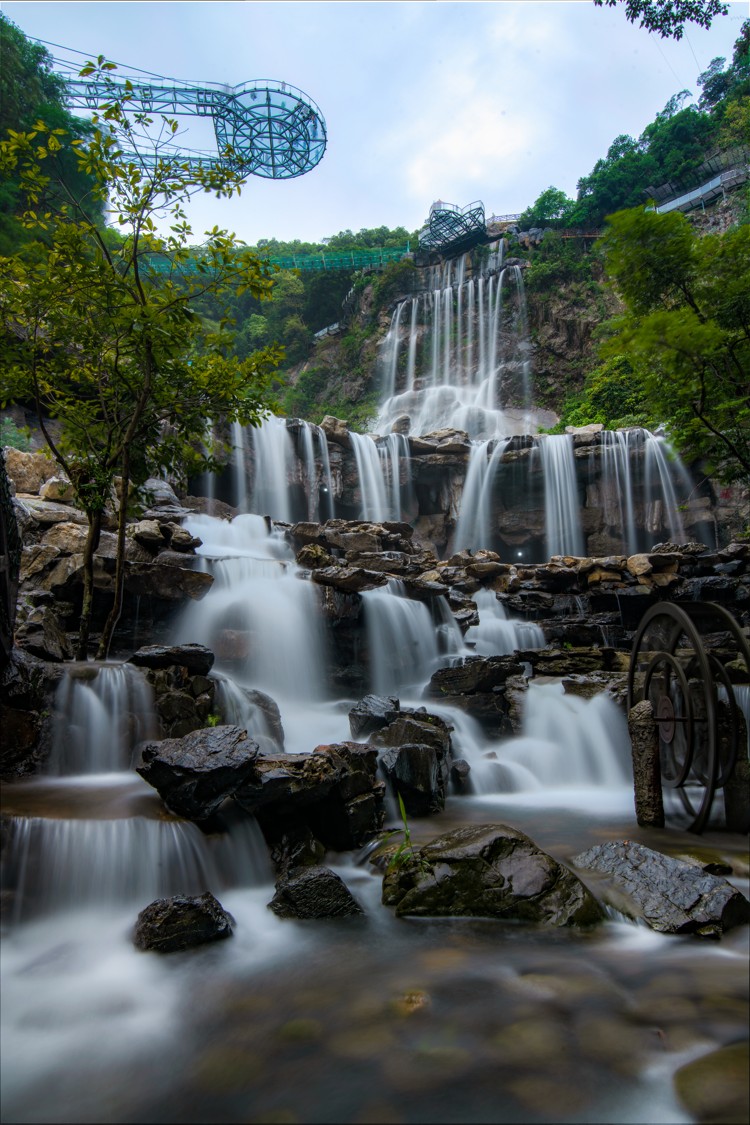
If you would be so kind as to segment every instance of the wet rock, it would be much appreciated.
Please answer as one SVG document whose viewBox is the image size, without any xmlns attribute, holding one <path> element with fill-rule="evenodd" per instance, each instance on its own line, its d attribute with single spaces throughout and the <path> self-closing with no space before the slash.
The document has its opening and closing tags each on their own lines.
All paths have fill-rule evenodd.
<svg viewBox="0 0 750 1125">
<path fill-rule="evenodd" d="M 393 713 L 401 708 L 398 698 L 394 696 L 386 697 L 368 694 L 356 703 L 354 707 L 349 711 L 349 720 L 351 735 L 356 739 L 381 729 L 389 724 L 393 719 Z"/>
<path fill-rule="evenodd" d="M 297 555 L 296 560 L 299 566 L 311 570 L 330 567 L 336 564 L 332 555 L 320 545 L 316 543 L 307 543 L 300 550 Z"/>
<path fill-rule="evenodd" d="M 407 814 L 416 817 L 425 817 L 441 812 L 445 805 L 445 781 L 440 772 L 440 765 L 437 755 L 432 747 L 416 744 L 407 744 L 384 752 L 381 758 L 381 766 L 393 789 L 402 798 Z"/>
<path fill-rule="evenodd" d="M 483 824 L 457 829 L 416 850 L 402 863 L 391 867 L 383 881 L 383 902 L 394 907 L 397 916 L 467 916 L 500 918 L 555 926 L 588 925 L 600 921 L 604 916 L 601 907 L 576 876 L 538 848 L 530 838 L 518 830 L 504 824 Z"/>
<path fill-rule="evenodd" d="M 625 891 L 647 923 L 655 930 L 666 933 L 696 933 L 706 936 L 713 936 L 742 923 L 750 921 L 750 904 L 740 892 L 724 879 L 704 872 L 691 864 L 662 854 L 635 842 L 626 840 L 597 845 L 575 857 L 572 861 L 576 867 L 598 871 L 610 876 L 616 888 Z"/>
<path fill-rule="evenodd" d="M 312 754 L 277 754 L 258 757 L 253 774 L 233 797 L 244 810 L 256 816 L 267 840 L 273 848 L 285 834 L 306 828 L 327 847 L 339 851 L 360 846 L 382 827 L 384 816 L 384 783 L 377 780 L 378 755 L 374 748 L 351 742 L 317 747 Z"/>
<path fill-rule="evenodd" d="M 166 806 L 177 815 L 192 820 L 203 820 L 211 816 L 224 801 L 255 776 L 254 763 L 258 755 L 258 747 L 243 728 L 232 726 L 218 726 L 191 732 L 182 737 L 143 742 L 140 747 L 141 762 L 136 771 L 158 791 Z"/>
<path fill-rule="evenodd" d="M 680 1101 L 694 1120 L 707 1124 L 720 1122 L 724 1125 L 744 1125 L 750 1118 L 750 1088 L 748 1084 L 748 1073 L 750 1069 L 748 1042 L 744 1041 L 719 1048 L 679 1068 L 674 1075 L 675 1090 Z"/>
<path fill-rule="evenodd" d="M 331 586 L 344 593 L 356 593 L 385 585 L 387 581 L 386 574 L 374 571 L 369 571 L 356 567 L 344 567 L 331 566 L 313 570 L 312 577 L 314 581 L 323 585 Z"/>
<path fill-rule="evenodd" d="M 341 878 L 328 868 L 315 866 L 295 870 L 276 884 L 276 892 L 268 907 L 281 918 L 315 919 L 361 915 L 365 912 L 354 898 Z"/>
<path fill-rule="evenodd" d="M 202 645 L 193 643 L 170 646 L 154 645 L 144 646 L 139 649 L 129 658 L 129 662 L 139 666 L 153 669 L 166 668 L 177 665 L 185 668 L 191 673 L 202 675 L 206 675 L 212 667 L 214 662 L 214 655 L 209 649 Z"/>
<path fill-rule="evenodd" d="M 230 937 L 236 921 L 209 891 L 200 896 L 192 897 L 179 895 L 166 899 L 157 899 L 139 913 L 132 941 L 138 949 L 166 953 L 178 951 Z"/>
<path fill-rule="evenodd" d="M 272 698 L 262 691 L 236 685 L 237 690 L 246 699 L 251 711 L 248 726 L 250 734 L 259 744 L 262 753 L 278 753 L 284 751 L 285 736 L 278 705 Z M 233 721 L 233 716 L 224 716 L 229 721 Z"/>
<path fill-rule="evenodd" d="M 432 676 L 426 693 L 434 697 L 442 697 L 483 692 L 490 692 L 497 688 L 502 688 L 509 676 L 519 675 L 523 670 L 516 656 L 496 656 L 490 657 L 470 656 L 451 666 L 437 670 Z"/>
<path fill-rule="evenodd" d="M 320 865 L 325 855 L 325 846 L 315 838 L 310 830 L 306 825 L 294 826 L 283 832 L 271 849 L 271 858 L 276 870 L 283 874 L 288 874 L 293 870 L 299 868 Z"/>
<path fill-rule="evenodd" d="M 467 760 L 459 758 L 452 761 L 450 772 L 451 778 L 458 792 L 465 792 L 469 787 L 469 776 L 471 772 L 471 766 Z"/>
</svg>

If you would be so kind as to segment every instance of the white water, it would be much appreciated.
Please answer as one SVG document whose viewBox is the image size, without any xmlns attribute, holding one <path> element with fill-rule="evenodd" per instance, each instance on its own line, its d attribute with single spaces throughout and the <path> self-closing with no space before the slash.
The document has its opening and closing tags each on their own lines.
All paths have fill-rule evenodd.
<svg viewBox="0 0 750 1125">
<path fill-rule="evenodd" d="M 473 595 L 479 615 L 479 624 L 468 629 L 465 636 L 466 646 L 478 655 L 486 656 L 510 654 L 518 650 L 530 650 L 544 648 L 545 642 L 543 630 L 533 622 L 526 622 L 509 618 L 502 604 L 491 590 L 481 589 Z"/>
<path fill-rule="evenodd" d="M 556 555 L 581 556 L 585 554 L 581 521 L 581 498 L 579 494 L 572 439 L 571 435 L 545 435 L 538 439 L 537 449 L 540 454 L 544 471 L 546 557 L 550 558 Z"/>
<path fill-rule="evenodd" d="M 158 736 L 159 726 L 153 706 L 153 693 L 141 670 L 129 664 L 88 664 L 67 666 L 56 693 L 54 735 L 52 751 L 45 771 L 52 775 L 93 774 L 122 771 L 131 767 L 133 751 L 139 741 Z"/>
</svg>

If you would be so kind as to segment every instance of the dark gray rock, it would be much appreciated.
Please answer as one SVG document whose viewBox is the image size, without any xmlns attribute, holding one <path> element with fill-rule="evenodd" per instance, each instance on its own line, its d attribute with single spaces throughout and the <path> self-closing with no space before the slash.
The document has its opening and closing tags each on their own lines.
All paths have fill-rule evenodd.
<svg viewBox="0 0 750 1125">
<path fill-rule="evenodd" d="M 258 755 L 258 747 L 243 728 L 232 726 L 217 726 L 191 732 L 180 738 L 143 742 L 140 747 L 141 761 L 136 771 L 158 791 L 167 807 L 177 815 L 192 820 L 207 819 L 240 787 L 256 777 L 254 763 Z"/>
<path fill-rule="evenodd" d="M 242 809 L 255 815 L 272 849 L 282 843 L 284 836 L 295 836 L 305 828 L 329 849 L 346 850 L 360 846 L 382 827 L 384 816 L 384 783 L 377 780 L 378 755 L 374 748 L 357 743 L 349 742 L 317 747 L 312 754 L 278 754 L 261 756 L 256 760 L 254 774 L 233 796 Z"/>
<path fill-rule="evenodd" d="M 130 657 L 129 662 L 142 667 L 157 669 L 179 666 L 185 667 L 190 672 L 195 674 L 206 675 L 212 667 L 214 662 L 214 654 L 207 648 L 199 644 L 189 643 L 175 646 L 150 645 L 140 648 Z"/>
<path fill-rule="evenodd" d="M 482 692 L 489 692 L 503 687 L 508 677 L 520 674 L 523 670 L 516 656 L 495 656 L 491 657 L 471 656 L 463 659 L 458 663 L 436 671 L 431 678 L 427 693 L 434 697 L 441 697 Z"/>
<path fill-rule="evenodd" d="M 452 728 L 440 717 L 422 710 L 399 712 L 394 721 L 371 736 L 372 744 L 385 749 L 381 757 L 381 766 L 394 791 L 402 797 L 408 815 L 420 817 L 440 812 L 444 808 L 449 776 L 451 748 L 450 733 Z"/>
<path fill-rule="evenodd" d="M 167 899 L 157 899 L 139 913 L 133 937 L 134 944 L 138 949 L 166 953 L 173 952 L 231 937 L 235 921 L 212 894 L 206 892 L 198 897 L 175 896 Z"/>
<path fill-rule="evenodd" d="M 600 921 L 604 915 L 598 903 L 575 875 L 537 847 L 530 838 L 518 830 L 504 824 L 483 824 L 455 830 L 408 854 L 402 863 L 392 866 L 384 877 L 382 901 L 395 907 L 396 916 L 463 916 L 490 917 L 556 926 L 587 925 Z"/>
<path fill-rule="evenodd" d="M 268 906 L 278 916 L 283 918 L 316 919 L 360 915 L 364 912 L 339 876 L 329 869 L 321 866 L 315 866 L 295 870 L 276 884 L 276 893 Z"/>
<path fill-rule="evenodd" d="M 424 817 L 441 812 L 445 805 L 445 787 L 440 783 L 438 758 L 433 748 L 424 745 L 406 744 L 397 749 L 388 750 L 381 757 L 382 768 L 394 791 L 401 796 L 408 816 Z"/>
<path fill-rule="evenodd" d="M 349 711 L 349 721 L 352 737 L 356 739 L 363 735 L 367 735 L 388 725 L 393 719 L 392 712 L 400 710 L 400 704 L 397 697 L 383 697 L 372 694 L 368 694 L 356 703 L 354 707 Z"/>
<path fill-rule="evenodd" d="M 598 871 L 610 876 L 615 886 L 629 896 L 646 922 L 655 930 L 666 933 L 696 933 L 712 936 L 750 920 L 750 905 L 743 895 L 725 879 L 707 873 L 690 863 L 664 855 L 635 842 L 626 840 L 597 845 L 575 857 L 572 861 L 576 867 Z M 616 904 L 622 908 L 622 900 Z"/>
</svg>

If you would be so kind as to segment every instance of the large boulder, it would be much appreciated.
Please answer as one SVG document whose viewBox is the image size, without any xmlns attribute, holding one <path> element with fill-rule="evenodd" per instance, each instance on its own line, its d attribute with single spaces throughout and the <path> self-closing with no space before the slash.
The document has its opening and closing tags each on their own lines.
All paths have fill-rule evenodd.
<svg viewBox="0 0 750 1125">
<path fill-rule="evenodd" d="M 158 791 L 164 802 L 173 813 L 190 820 L 203 820 L 213 815 L 224 801 L 255 776 L 254 763 L 259 751 L 256 743 L 250 739 L 244 729 L 236 726 L 218 726 L 194 731 L 182 737 L 141 743 L 140 749 L 141 761 L 136 771 Z"/>
<path fill-rule="evenodd" d="M 370 740 L 372 744 L 382 749 L 381 766 L 393 790 L 401 796 L 408 815 L 420 817 L 434 814 L 443 810 L 450 776 L 451 750 L 450 726 L 440 717 L 421 710 L 410 710 L 397 713 L 392 722 L 372 734 Z"/>
<path fill-rule="evenodd" d="M 208 891 L 196 897 L 177 896 L 155 900 L 138 915 L 133 937 L 134 946 L 142 950 L 166 953 L 177 951 L 230 937 L 235 923 L 234 919 Z"/>
<path fill-rule="evenodd" d="M 576 867 L 600 872 L 610 876 L 615 887 L 626 894 L 635 906 L 635 911 L 655 930 L 666 933 L 696 933 L 706 936 L 714 936 L 734 926 L 750 921 L 750 902 L 725 879 L 705 872 L 691 863 L 670 857 L 632 841 L 624 840 L 597 845 L 578 855 L 572 861 Z M 620 893 L 614 903 L 622 910 L 624 904 Z"/>
<path fill-rule="evenodd" d="M 415 848 L 387 871 L 383 883 L 382 902 L 395 907 L 396 916 L 468 916 L 496 918 L 555 926 L 588 925 L 599 922 L 604 916 L 599 904 L 575 875 L 537 847 L 527 835 L 507 825 L 492 823 L 464 827 L 448 833 L 419 848 Z"/>
<path fill-rule="evenodd" d="M 329 869 L 321 866 L 311 866 L 297 869 L 282 877 L 276 885 L 276 892 L 268 907 L 280 918 L 313 919 L 358 915 L 362 915 L 364 911 L 338 875 Z"/>
<path fill-rule="evenodd" d="M 377 780 L 378 752 L 370 746 L 349 742 L 317 747 L 312 754 L 269 754 L 257 757 L 252 775 L 234 794 L 234 798 L 243 809 L 255 816 L 272 848 L 278 847 L 285 836 L 295 836 L 304 828 L 329 849 L 346 850 L 360 846 L 382 827 L 384 816 L 384 783 Z"/>
<path fill-rule="evenodd" d="M 349 712 L 349 721 L 352 737 L 356 739 L 381 729 L 389 724 L 393 718 L 393 712 L 399 711 L 400 707 L 398 698 L 394 696 L 387 697 L 368 694 L 358 701 Z"/>
</svg>

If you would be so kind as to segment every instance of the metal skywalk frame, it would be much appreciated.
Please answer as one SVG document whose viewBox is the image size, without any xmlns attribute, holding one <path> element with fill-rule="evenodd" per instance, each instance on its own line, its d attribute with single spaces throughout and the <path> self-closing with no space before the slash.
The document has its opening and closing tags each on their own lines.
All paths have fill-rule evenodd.
<svg viewBox="0 0 750 1125">
<path fill-rule="evenodd" d="M 476 201 L 460 208 L 456 205 L 438 200 L 431 205 L 427 222 L 419 232 L 419 243 L 420 249 L 444 253 L 456 254 L 467 250 L 485 240 L 487 235 L 484 205 L 481 201 Z"/>
<path fill-rule="evenodd" d="M 207 83 L 196 85 L 165 79 L 142 80 L 119 74 L 115 76 L 65 79 L 70 108 L 94 109 L 114 96 L 124 99 L 127 108 L 135 112 L 212 117 L 218 147 L 215 154 L 179 150 L 188 161 L 205 166 L 228 166 L 239 174 L 275 179 L 287 179 L 301 176 L 316 166 L 323 157 L 327 143 L 326 124 L 319 107 L 302 91 L 286 83 L 272 80 L 253 80 L 233 87 Z"/>
</svg>

